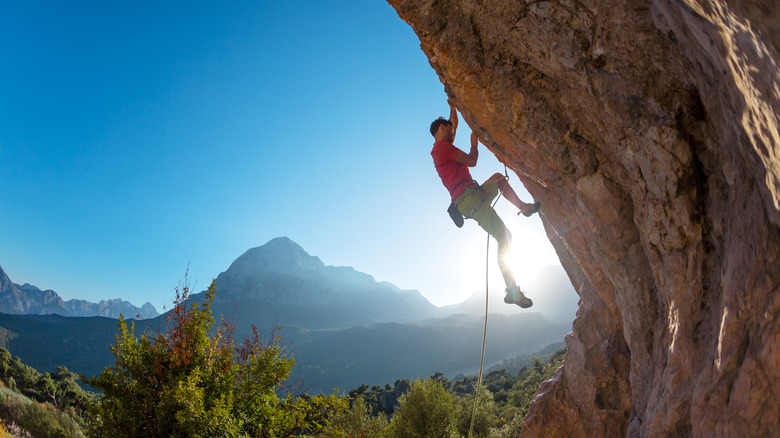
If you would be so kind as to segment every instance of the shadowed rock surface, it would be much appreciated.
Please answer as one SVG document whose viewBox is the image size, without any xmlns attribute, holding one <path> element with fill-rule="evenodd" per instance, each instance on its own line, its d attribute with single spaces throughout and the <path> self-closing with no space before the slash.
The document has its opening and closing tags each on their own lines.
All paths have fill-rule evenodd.
<svg viewBox="0 0 780 438">
<path fill-rule="evenodd" d="M 419 36 L 423 50 L 465 119 L 488 148 L 519 177 L 533 197 L 542 203 L 541 220 L 581 300 L 565 363 L 554 379 L 542 385 L 524 425 L 524 436 L 567 437 L 618 436 L 774 436 L 778 435 L 780 380 L 780 159 L 778 49 L 780 42 L 780 5 L 775 1 L 626 1 L 388 0 Z"/>
</svg>

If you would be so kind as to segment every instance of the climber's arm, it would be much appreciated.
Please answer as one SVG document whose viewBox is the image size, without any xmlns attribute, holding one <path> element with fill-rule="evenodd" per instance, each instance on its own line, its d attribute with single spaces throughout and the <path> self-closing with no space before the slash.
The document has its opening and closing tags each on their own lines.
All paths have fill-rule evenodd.
<svg viewBox="0 0 780 438">
<path fill-rule="evenodd" d="M 457 109 L 454 103 L 449 99 L 447 101 L 450 106 L 450 115 L 449 120 L 452 124 L 453 136 L 453 143 L 457 130 L 458 124 L 458 120 Z"/>
<path fill-rule="evenodd" d="M 471 145 L 470 152 L 467 154 L 460 151 L 454 160 L 458 163 L 463 164 L 469 167 L 473 167 L 476 166 L 478 159 L 478 139 L 475 133 L 472 131 L 471 138 Z"/>
</svg>

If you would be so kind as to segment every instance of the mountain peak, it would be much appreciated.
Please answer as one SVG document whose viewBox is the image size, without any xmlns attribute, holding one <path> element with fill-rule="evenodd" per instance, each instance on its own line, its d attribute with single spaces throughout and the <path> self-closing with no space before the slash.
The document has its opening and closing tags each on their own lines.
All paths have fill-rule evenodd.
<svg viewBox="0 0 780 438">
<path fill-rule="evenodd" d="M 3 270 L 1 265 L 0 268 L 0 292 L 4 292 L 7 289 L 11 290 L 10 289 L 13 285 L 13 284 L 10 279 Z"/>
<path fill-rule="evenodd" d="M 367 324 L 371 322 L 422 319 L 430 317 L 437 309 L 416 291 L 404 291 L 389 283 L 378 283 L 372 276 L 358 271 L 351 267 L 326 266 L 318 257 L 310 255 L 300 246 L 285 236 L 271 240 L 263 246 L 250 249 L 234 261 L 226 271 L 219 274 L 216 279 L 216 289 L 221 292 L 215 299 L 215 310 L 221 306 L 228 312 L 250 312 L 256 317 L 262 313 L 268 317 L 276 316 L 278 322 L 309 328 L 330 328 L 351 323 Z"/>
<path fill-rule="evenodd" d="M 319 258 L 308 254 L 302 247 L 287 237 L 278 237 L 261 246 L 250 249 L 233 262 L 227 271 L 231 275 L 239 275 L 243 273 L 267 272 L 288 273 L 294 273 L 304 271 L 315 271 L 323 268 L 324 264 Z"/>
</svg>

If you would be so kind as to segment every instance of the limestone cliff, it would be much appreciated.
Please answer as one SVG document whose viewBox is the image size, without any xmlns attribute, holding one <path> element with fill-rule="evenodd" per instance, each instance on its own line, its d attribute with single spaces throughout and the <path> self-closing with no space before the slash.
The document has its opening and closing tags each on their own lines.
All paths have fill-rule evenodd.
<svg viewBox="0 0 780 438">
<path fill-rule="evenodd" d="M 524 436 L 567 437 L 622 436 L 778 436 L 780 411 L 780 120 L 780 3 L 773 1 L 638 0 L 388 0 L 417 33 L 423 49 L 451 97 L 486 146 L 515 173 L 542 207 L 541 219 L 582 301 L 572 332 L 567 338 L 568 357 L 555 379 L 542 385 L 524 425 Z"/>
</svg>

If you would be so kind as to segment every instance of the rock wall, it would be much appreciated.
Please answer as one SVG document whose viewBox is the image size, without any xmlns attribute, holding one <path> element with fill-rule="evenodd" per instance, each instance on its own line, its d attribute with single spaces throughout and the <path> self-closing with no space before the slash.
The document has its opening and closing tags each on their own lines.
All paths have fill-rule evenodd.
<svg viewBox="0 0 780 438">
<path fill-rule="evenodd" d="M 541 388 L 525 421 L 523 436 L 565 437 L 622 436 L 780 436 L 780 130 L 780 54 L 780 3 L 775 1 L 617 0 L 387 0 L 414 30 L 447 92 L 485 145 L 516 174 L 542 207 L 541 219 L 582 301 L 567 343 L 569 350 L 562 370 Z"/>
</svg>

